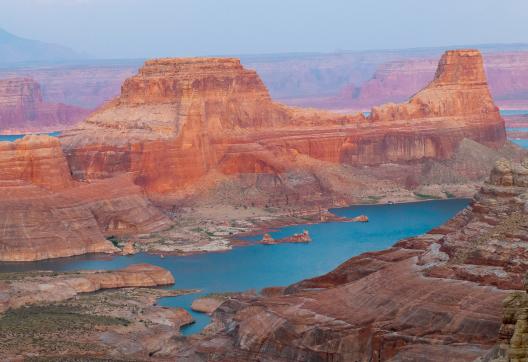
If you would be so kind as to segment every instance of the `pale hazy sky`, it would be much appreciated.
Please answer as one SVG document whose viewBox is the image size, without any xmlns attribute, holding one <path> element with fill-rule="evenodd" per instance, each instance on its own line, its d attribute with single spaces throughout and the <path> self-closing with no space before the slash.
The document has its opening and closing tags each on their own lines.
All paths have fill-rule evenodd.
<svg viewBox="0 0 528 362">
<path fill-rule="evenodd" d="M 528 0 L 252 0 L 0 0 L 0 27 L 20 36 L 65 45 L 97 57 L 114 58 L 264 53 L 285 52 L 331 52 L 337 50 L 353 50 L 495 43 L 528 42 Z"/>
</svg>

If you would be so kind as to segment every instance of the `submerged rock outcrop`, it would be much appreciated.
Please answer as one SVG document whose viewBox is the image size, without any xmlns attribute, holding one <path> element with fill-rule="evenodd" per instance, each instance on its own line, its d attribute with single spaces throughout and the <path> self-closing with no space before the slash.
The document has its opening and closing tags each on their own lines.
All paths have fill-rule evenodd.
<svg viewBox="0 0 528 362">
<path fill-rule="evenodd" d="M 505 141 L 504 123 L 488 91 L 480 53 L 472 49 L 447 52 L 441 61 L 434 81 L 406 104 L 386 106 L 374 109 L 371 117 L 365 118 L 362 114 L 344 115 L 291 108 L 272 102 L 266 89 L 256 72 L 242 68 L 238 60 L 218 58 L 164 59 L 147 61 L 138 74 L 124 82 L 120 96 L 92 115 L 76 129 L 65 133 L 61 141 L 75 178 L 82 179 L 106 178 L 121 172 L 136 172 L 136 181 L 152 195 L 174 193 L 199 181 L 244 174 L 268 174 L 277 177 L 294 168 L 316 173 L 318 162 L 354 166 L 376 165 L 428 160 L 445 160 L 453 156 L 462 139 L 468 138 L 493 148 L 501 147 Z"/>
<path fill-rule="evenodd" d="M 308 243 L 312 241 L 310 234 L 307 230 L 303 230 L 303 232 L 299 233 L 294 233 L 293 235 L 281 238 L 275 239 L 268 233 L 265 233 L 260 243 L 266 245 L 271 245 L 285 243 Z"/>
<path fill-rule="evenodd" d="M 20 133 L 36 131 L 41 132 L 45 130 L 54 131 L 70 127 L 79 121 L 90 112 L 86 109 L 60 103 L 50 103 L 43 101 L 40 85 L 32 79 L 28 78 L 10 78 L 6 79 L 0 79 L 0 132 Z"/>
<path fill-rule="evenodd" d="M 527 257 L 528 199 L 527 164 L 511 164 L 505 161 L 497 164 L 488 181 L 468 207 L 445 224 L 424 235 L 400 241 L 387 250 L 362 254 L 347 261 L 328 274 L 291 285 L 278 295 L 262 296 L 235 296 L 224 302 L 213 315 L 213 324 L 208 327 L 205 334 L 190 343 L 173 356 L 211 360 L 244 360 L 263 359 L 277 361 L 331 360 L 336 361 L 372 360 L 471 361 L 477 358 L 489 356 L 498 340 L 501 327 L 502 303 L 512 289 L 523 289 L 522 279 L 528 268 Z M 514 332 L 511 346 L 520 357 L 525 350 L 518 332 Z M 516 318 L 524 321 L 525 317 L 521 312 Z"/>
</svg>

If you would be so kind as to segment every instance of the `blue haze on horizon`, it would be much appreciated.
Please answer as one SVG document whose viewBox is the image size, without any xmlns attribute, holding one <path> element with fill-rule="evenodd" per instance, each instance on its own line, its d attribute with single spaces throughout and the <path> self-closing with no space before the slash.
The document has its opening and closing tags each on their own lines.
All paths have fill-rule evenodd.
<svg viewBox="0 0 528 362">
<path fill-rule="evenodd" d="M 495 43 L 528 43 L 528 0 L 397 0 L 265 0 L 15 0 L 0 0 L 0 27 L 19 36 L 64 45 L 99 58 L 135 58 L 224 54 L 255 54 L 301 52 L 331 52 L 343 50 L 389 49 Z"/>
</svg>

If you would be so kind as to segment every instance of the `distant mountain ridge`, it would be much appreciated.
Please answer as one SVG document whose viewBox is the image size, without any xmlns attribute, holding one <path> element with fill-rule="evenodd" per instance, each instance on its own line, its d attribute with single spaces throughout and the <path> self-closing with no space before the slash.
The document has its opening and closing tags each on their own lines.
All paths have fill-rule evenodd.
<svg viewBox="0 0 528 362">
<path fill-rule="evenodd" d="M 81 59 L 87 56 L 80 54 L 69 48 L 64 46 L 23 38 L 10 33 L 0 27 L 0 64 L 10 64 L 26 62 L 50 62 Z"/>
</svg>

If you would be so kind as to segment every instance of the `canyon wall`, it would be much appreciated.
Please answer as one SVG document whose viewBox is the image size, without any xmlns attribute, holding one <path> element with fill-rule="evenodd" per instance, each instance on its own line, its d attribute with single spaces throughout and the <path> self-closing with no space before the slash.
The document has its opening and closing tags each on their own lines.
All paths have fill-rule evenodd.
<svg viewBox="0 0 528 362">
<path fill-rule="evenodd" d="M 88 60 L 75 62 L 29 66 L 25 65 L 6 67 L 0 67 L 0 79 L 19 78 L 29 78 L 40 84 L 43 101 L 49 103 L 62 103 L 88 109 L 94 109 L 119 94 L 120 87 L 125 79 L 135 74 L 138 68 L 142 65 L 143 60 L 117 60 L 113 61 L 107 60 Z"/>
<path fill-rule="evenodd" d="M 0 79 L 0 132 L 22 133 L 27 132 L 48 130 L 50 131 L 63 129 L 69 127 L 83 119 L 89 112 L 85 109 L 60 103 L 48 103 L 43 101 L 41 89 L 38 83 L 31 79 L 27 78 L 10 78 L 8 79 Z"/>
<path fill-rule="evenodd" d="M 163 59 L 148 61 L 138 74 L 124 82 L 121 95 L 90 116 L 75 129 L 65 132 L 60 139 L 74 177 L 78 179 L 94 179 L 110 177 L 123 172 L 134 172 L 137 182 L 151 194 L 173 193 L 194 184 L 208 174 L 235 175 L 250 173 L 279 175 L 286 170 L 314 168 L 317 162 L 354 166 L 372 166 L 388 163 L 404 163 L 430 159 L 444 160 L 452 157 L 461 141 L 466 137 L 493 148 L 501 147 L 505 141 L 504 124 L 488 91 L 480 53 L 472 50 L 449 51 L 443 56 L 433 82 L 407 103 L 374 108 L 369 118 L 359 114 L 347 115 L 292 108 L 273 102 L 264 85 L 255 71 L 244 69 L 237 59 L 222 58 Z"/>
<path fill-rule="evenodd" d="M 0 213 L 3 227 L 0 233 L 0 261 L 26 261 L 68 256 L 99 252 L 115 252 L 119 250 L 106 239 L 107 236 L 118 236 L 133 233 L 150 232 L 166 228 L 170 223 L 166 216 L 148 202 L 140 187 L 134 185 L 130 176 L 125 174 L 119 177 L 91 183 L 80 183 L 73 180 L 58 140 L 48 136 L 28 136 L 13 142 L 0 142 L 0 190 L 3 195 L 0 201 Z"/>
</svg>

